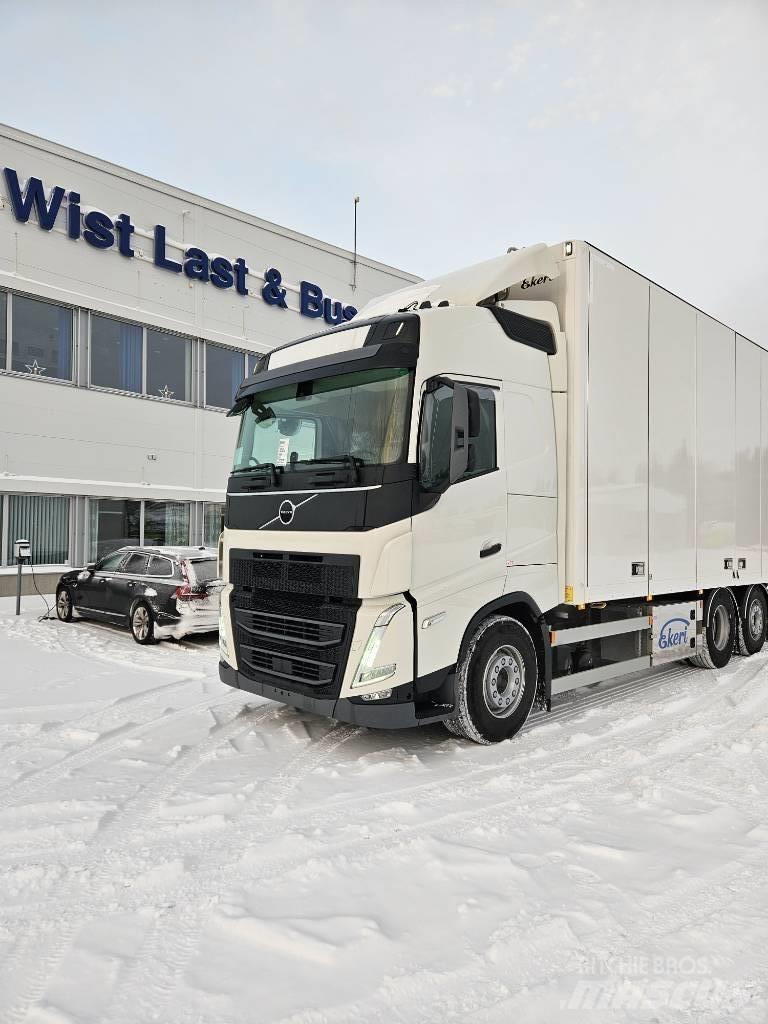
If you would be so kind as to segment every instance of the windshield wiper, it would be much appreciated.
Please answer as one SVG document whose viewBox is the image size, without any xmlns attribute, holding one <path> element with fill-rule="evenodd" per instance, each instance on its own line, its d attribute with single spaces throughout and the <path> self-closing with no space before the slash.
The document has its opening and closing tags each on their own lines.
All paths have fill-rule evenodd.
<svg viewBox="0 0 768 1024">
<path fill-rule="evenodd" d="M 232 474 L 250 473 L 251 474 L 260 474 L 264 472 L 270 475 L 272 486 L 277 486 L 278 480 L 278 475 L 277 468 L 273 462 L 265 462 L 252 466 L 239 467 L 232 470 Z"/>
<path fill-rule="evenodd" d="M 335 463 L 340 463 L 344 465 L 349 469 L 353 483 L 359 482 L 359 467 L 364 465 L 364 460 L 348 454 L 308 459 L 297 459 L 291 462 L 291 466 L 302 465 L 331 465 Z"/>
</svg>

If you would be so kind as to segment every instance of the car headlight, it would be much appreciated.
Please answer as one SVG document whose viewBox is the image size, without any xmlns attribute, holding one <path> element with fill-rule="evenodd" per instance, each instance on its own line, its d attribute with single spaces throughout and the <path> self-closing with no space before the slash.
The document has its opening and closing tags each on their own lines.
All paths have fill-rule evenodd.
<svg viewBox="0 0 768 1024">
<path fill-rule="evenodd" d="M 375 666 L 375 662 L 387 627 L 397 613 L 406 606 L 402 603 L 397 603 L 387 608 L 379 614 L 370 633 L 353 680 L 351 684 L 352 689 L 357 687 L 391 678 L 397 670 L 397 663 Z"/>
</svg>

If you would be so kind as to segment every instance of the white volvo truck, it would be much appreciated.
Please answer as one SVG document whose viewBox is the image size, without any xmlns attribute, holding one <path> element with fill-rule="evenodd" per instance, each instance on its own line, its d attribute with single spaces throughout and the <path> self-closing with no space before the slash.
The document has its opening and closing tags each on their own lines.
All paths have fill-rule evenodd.
<svg viewBox="0 0 768 1024">
<path fill-rule="evenodd" d="M 225 587 L 220 627 L 221 679 L 232 686 L 349 722 L 388 728 L 442 722 L 453 732 L 483 743 L 511 737 L 537 702 L 546 707 L 562 692 L 686 657 L 705 669 L 760 650 L 766 637 L 768 561 L 768 352 L 584 241 L 534 245 L 441 278 L 411 286 L 371 302 L 354 321 L 271 351 L 241 387 L 231 414 L 241 418 L 220 552 Z"/>
</svg>

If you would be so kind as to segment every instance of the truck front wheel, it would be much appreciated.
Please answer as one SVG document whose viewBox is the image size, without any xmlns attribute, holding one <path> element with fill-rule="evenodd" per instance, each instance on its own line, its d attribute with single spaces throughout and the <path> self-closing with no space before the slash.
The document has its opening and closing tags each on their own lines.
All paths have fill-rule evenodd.
<svg viewBox="0 0 768 1024">
<path fill-rule="evenodd" d="M 506 616 L 494 615 L 482 622 L 473 635 L 457 668 L 456 687 L 456 713 L 445 724 L 452 733 L 483 744 L 490 744 L 512 737 L 526 721 L 536 694 L 538 674 L 536 651 L 529 632 L 518 620 Z"/>
</svg>

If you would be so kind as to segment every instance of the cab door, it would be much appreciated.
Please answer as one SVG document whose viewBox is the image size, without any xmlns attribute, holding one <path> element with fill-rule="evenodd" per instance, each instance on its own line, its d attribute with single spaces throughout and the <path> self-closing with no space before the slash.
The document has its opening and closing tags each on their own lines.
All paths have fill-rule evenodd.
<svg viewBox="0 0 768 1024">
<path fill-rule="evenodd" d="M 428 381 L 422 400 L 419 451 L 421 488 L 419 509 L 413 517 L 412 594 L 416 602 L 419 677 L 454 664 L 462 637 L 470 619 L 479 608 L 503 594 L 506 574 L 507 491 L 505 474 L 498 467 L 504 465 L 503 395 L 498 381 L 487 380 L 467 382 L 446 376 Z"/>
</svg>

